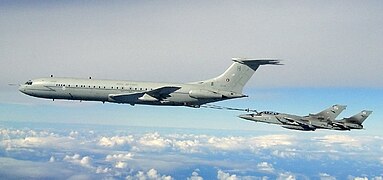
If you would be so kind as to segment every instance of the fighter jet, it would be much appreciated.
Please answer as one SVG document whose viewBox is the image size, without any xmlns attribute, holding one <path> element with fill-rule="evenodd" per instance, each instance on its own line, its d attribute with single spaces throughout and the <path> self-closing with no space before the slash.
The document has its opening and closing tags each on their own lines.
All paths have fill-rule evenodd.
<svg viewBox="0 0 383 180">
<path fill-rule="evenodd" d="M 363 125 L 362 124 L 368 117 L 372 112 L 373 111 L 364 110 L 359 113 L 355 115 L 348 118 L 344 118 L 340 120 L 333 121 L 331 122 L 334 130 L 344 130 L 359 129 L 363 129 Z"/>
<path fill-rule="evenodd" d="M 150 82 L 138 82 L 110 80 L 96 80 L 91 78 L 87 79 L 73 78 L 57 78 L 52 76 L 47 78 L 41 78 L 28 81 L 19 87 L 19 91 L 25 94 L 39 98 L 76 100 L 85 101 L 96 101 L 116 103 L 126 103 L 132 105 L 138 104 L 153 105 L 184 106 L 194 107 L 198 108 L 203 104 L 236 98 L 248 97 L 242 93 L 243 88 L 260 65 L 280 65 L 280 61 L 271 59 L 257 59 L 233 58 L 233 64 L 220 76 L 207 80 L 183 84 Z"/>
<path fill-rule="evenodd" d="M 267 123 L 280 125 L 284 128 L 296 130 L 307 131 L 314 131 L 318 128 L 325 129 L 329 129 L 333 128 L 332 123 L 335 119 L 342 111 L 346 109 L 346 105 L 334 105 L 316 114 L 310 114 L 306 116 L 300 116 L 282 113 L 273 112 L 269 111 L 265 111 L 256 113 L 239 115 L 239 117 L 250 121 Z"/>
</svg>

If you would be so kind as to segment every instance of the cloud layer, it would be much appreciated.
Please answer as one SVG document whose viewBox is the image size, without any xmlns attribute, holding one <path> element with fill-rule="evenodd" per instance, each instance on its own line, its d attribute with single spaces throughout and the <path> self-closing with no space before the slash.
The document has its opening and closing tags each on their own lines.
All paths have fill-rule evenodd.
<svg viewBox="0 0 383 180">
<path fill-rule="evenodd" d="M 299 177 L 329 179 L 333 178 L 358 177 L 380 178 L 383 174 L 376 169 L 382 170 L 383 138 L 376 136 L 353 136 L 341 134 L 337 135 L 319 135 L 313 134 L 305 137 L 285 134 L 255 135 L 248 134 L 233 136 L 214 135 L 215 131 L 208 133 L 182 133 L 151 131 L 144 130 L 132 133 L 116 131 L 112 129 L 98 130 L 84 130 L 78 129 L 65 131 L 52 129 L 46 130 L 1 128 L 0 132 L 1 140 L 0 146 L 1 162 L 9 164 L 0 171 L 2 177 L 15 176 L 22 178 L 35 177 L 62 177 L 71 178 L 84 177 L 88 178 L 97 177 L 113 177 L 119 179 L 206 179 L 212 178 L 223 179 L 299 179 Z M 342 173 L 330 169 L 336 169 L 347 164 L 348 168 Z M 39 167 L 41 171 L 29 172 L 28 168 Z M 28 171 L 18 172 L 16 167 L 24 167 Z M 318 164 L 314 167 L 308 164 Z M 50 167 L 50 171 L 43 170 Z"/>
</svg>

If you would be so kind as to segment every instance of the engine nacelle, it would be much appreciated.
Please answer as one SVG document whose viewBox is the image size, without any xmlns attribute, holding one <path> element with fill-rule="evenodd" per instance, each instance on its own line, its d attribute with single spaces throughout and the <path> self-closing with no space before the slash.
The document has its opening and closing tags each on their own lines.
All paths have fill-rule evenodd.
<svg viewBox="0 0 383 180">
<path fill-rule="evenodd" d="M 220 99 L 224 96 L 223 95 L 218 93 L 206 90 L 192 90 L 190 91 L 189 92 L 189 96 L 193 98 L 200 99 L 209 99 L 213 98 L 216 99 Z"/>
</svg>

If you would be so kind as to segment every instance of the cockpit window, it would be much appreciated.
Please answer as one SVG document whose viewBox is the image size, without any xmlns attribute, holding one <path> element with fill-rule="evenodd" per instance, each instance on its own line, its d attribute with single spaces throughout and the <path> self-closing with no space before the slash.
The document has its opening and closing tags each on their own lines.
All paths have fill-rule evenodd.
<svg viewBox="0 0 383 180">
<path fill-rule="evenodd" d="M 279 113 L 275 112 L 268 111 L 264 111 L 260 113 L 262 114 L 275 115 L 279 115 Z"/>
<path fill-rule="evenodd" d="M 32 81 L 30 80 L 25 83 L 27 85 L 32 85 Z"/>
</svg>

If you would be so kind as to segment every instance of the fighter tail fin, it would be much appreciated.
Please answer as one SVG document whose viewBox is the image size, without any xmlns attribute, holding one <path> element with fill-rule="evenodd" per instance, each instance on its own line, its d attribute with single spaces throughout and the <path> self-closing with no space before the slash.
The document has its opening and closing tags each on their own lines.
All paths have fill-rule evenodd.
<svg viewBox="0 0 383 180">
<path fill-rule="evenodd" d="M 335 120 L 336 117 L 339 116 L 339 115 L 342 111 L 346 109 L 347 106 L 345 105 L 334 105 L 316 114 L 313 115 L 315 116 L 322 117 L 326 120 L 333 120 L 331 121 Z"/>
<path fill-rule="evenodd" d="M 219 76 L 215 78 L 203 81 L 197 83 L 211 87 L 215 89 L 232 92 L 239 93 L 241 94 L 244 86 L 252 76 L 259 66 L 271 64 L 272 65 L 281 65 L 279 60 L 267 59 L 251 59 L 235 58 L 231 58 L 234 62 L 224 73 Z"/>
<path fill-rule="evenodd" d="M 368 117 L 372 112 L 373 111 L 364 110 L 359 113 L 355 115 L 348 118 L 345 118 L 341 120 L 341 121 L 345 122 L 350 123 L 360 124 L 361 125 Z"/>
</svg>

